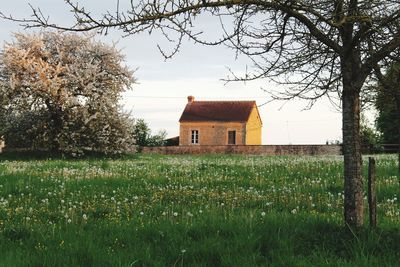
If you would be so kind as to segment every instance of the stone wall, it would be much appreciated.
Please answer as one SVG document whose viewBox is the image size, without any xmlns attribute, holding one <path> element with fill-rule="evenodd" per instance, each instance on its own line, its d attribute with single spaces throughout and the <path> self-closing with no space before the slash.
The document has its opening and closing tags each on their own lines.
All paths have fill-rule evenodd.
<svg viewBox="0 0 400 267">
<path fill-rule="evenodd" d="M 143 147 L 142 153 L 171 154 L 240 154 L 263 155 L 342 155 L 342 149 L 340 145 L 234 145 L 227 145 L 225 146 L 181 146 L 159 147 Z"/>
</svg>

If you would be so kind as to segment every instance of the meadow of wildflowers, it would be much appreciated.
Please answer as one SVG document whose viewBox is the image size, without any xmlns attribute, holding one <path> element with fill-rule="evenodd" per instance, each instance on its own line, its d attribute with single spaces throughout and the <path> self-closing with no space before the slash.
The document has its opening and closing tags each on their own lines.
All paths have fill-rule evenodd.
<svg viewBox="0 0 400 267">
<path fill-rule="evenodd" d="M 313 157 L 221 156 L 173 156 L 141 155 L 133 158 L 123 159 L 51 160 L 8 160 L 4 157 L 0 162 L 0 266 L 322 266 L 400 266 L 400 191 L 395 155 L 377 155 L 378 229 L 371 230 L 366 227 L 356 232 L 349 231 L 343 224 L 343 159 L 339 156 Z"/>
</svg>

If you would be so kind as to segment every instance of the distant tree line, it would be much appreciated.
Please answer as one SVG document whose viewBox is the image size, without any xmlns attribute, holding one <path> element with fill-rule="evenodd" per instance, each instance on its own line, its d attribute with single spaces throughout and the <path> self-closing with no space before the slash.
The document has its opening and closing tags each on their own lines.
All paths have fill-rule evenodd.
<svg viewBox="0 0 400 267">
<path fill-rule="evenodd" d="M 138 149 L 140 152 L 142 147 L 151 146 L 149 147 L 156 146 L 164 146 L 166 143 L 165 138 L 166 140 L 167 133 L 165 130 L 161 130 L 156 134 L 153 135 L 150 128 L 146 122 L 142 119 L 137 119 L 135 123 L 134 131 L 134 135 L 136 140 L 136 144 L 138 147 Z"/>
<path fill-rule="evenodd" d="M 380 77 L 376 92 L 375 106 L 378 112 L 377 121 L 377 128 L 382 134 L 382 143 L 395 144 L 400 143 L 400 63 L 398 61 L 391 63 L 385 74 L 378 73 L 379 78 Z"/>
</svg>

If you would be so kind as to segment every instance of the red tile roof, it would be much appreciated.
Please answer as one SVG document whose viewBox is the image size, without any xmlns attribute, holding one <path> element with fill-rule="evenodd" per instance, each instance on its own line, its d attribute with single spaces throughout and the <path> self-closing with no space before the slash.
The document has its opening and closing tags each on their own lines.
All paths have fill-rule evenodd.
<svg viewBox="0 0 400 267">
<path fill-rule="evenodd" d="M 210 121 L 233 122 L 247 122 L 251 112 L 256 103 L 255 101 L 195 101 L 187 103 L 187 104 L 180 118 L 179 122 L 199 122 Z"/>
</svg>

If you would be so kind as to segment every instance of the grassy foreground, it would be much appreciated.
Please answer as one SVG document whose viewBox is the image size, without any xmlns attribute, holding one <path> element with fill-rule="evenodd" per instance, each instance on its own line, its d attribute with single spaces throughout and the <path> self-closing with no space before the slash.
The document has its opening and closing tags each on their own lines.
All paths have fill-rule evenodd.
<svg viewBox="0 0 400 267">
<path fill-rule="evenodd" d="M 105 160 L 0 160 L 0 266 L 379 266 L 400 266 L 400 196 L 399 181 L 396 175 L 396 156 L 390 155 L 377 156 L 378 223 L 380 228 L 372 231 L 366 228 L 354 233 L 343 226 L 343 193 L 342 156 L 319 157 L 205 156 L 171 156 L 143 155 L 133 159 Z"/>
</svg>

